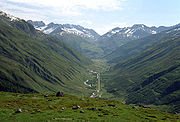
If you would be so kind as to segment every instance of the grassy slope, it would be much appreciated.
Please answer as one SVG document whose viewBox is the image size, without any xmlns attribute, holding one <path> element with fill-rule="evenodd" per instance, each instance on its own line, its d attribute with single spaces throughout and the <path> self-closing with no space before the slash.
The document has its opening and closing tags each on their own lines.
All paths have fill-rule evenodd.
<svg viewBox="0 0 180 122">
<path fill-rule="evenodd" d="M 52 120 L 61 121 L 65 120 L 82 121 L 82 120 L 89 121 L 129 121 L 166 121 L 178 121 L 180 118 L 178 115 L 171 114 L 167 113 L 157 110 L 149 108 L 144 108 L 138 107 L 138 109 L 132 109 L 133 105 L 128 105 L 115 101 L 95 99 L 85 98 L 79 98 L 74 96 L 68 95 L 63 96 L 65 97 L 57 97 L 56 98 L 54 94 L 50 94 L 49 93 L 50 97 L 46 97 L 45 99 L 43 94 L 20 94 L 0 92 L 0 121 L 54 121 Z M 75 110 L 71 108 L 76 105 L 77 105 L 81 107 L 80 109 Z M 21 108 L 22 112 L 23 113 L 15 113 L 16 109 Z M 92 110 L 92 108 L 97 108 L 97 110 Z M 110 105 L 114 105 L 116 107 L 108 106 Z M 84 111 L 84 113 L 80 113 L 80 111 Z M 63 106 L 64 110 L 61 110 Z"/>
<path fill-rule="evenodd" d="M 120 46 L 128 42 L 134 38 L 125 38 L 121 36 L 123 35 L 114 34 L 116 35 L 114 35 L 111 37 L 103 37 L 105 38 L 101 37 L 99 38 L 97 42 L 99 48 L 101 48 L 104 52 L 104 56 L 110 53 Z"/>
<path fill-rule="evenodd" d="M 169 111 L 180 112 L 180 87 L 179 83 L 180 77 L 180 42 L 179 31 L 170 33 L 176 35 L 172 38 L 164 39 L 157 43 L 152 46 L 142 53 L 125 61 L 123 61 L 114 66 L 114 67 L 108 74 L 104 76 L 104 81 L 106 81 L 106 87 L 108 91 L 116 96 L 126 100 L 128 103 L 145 104 L 155 104 L 159 105 L 163 104 L 172 106 Z"/>
<path fill-rule="evenodd" d="M 35 30 L 32 25 L 29 24 L 22 20 L 20 21 L 11 21 L 7 18 L 1 15 L 0 26 L 0 64 L 1 62 L 0 69 L 0 85 L 1 90 L 5 91 L 18 92 L 25 92 L 23 93 L 32 92 L 52 92 L 56 91 L 63 90 L 69 93 L 76 94 L 82 93 L 86 87 L 83 85 L 83 81 L 86 80 L 87 75 L 86 66 L 92 63 L 90 60 L 84 57 L 75 50 L 66 44 L 59 40 L 55 38 L 41 33 L 36 31 Z"/>
</svg>

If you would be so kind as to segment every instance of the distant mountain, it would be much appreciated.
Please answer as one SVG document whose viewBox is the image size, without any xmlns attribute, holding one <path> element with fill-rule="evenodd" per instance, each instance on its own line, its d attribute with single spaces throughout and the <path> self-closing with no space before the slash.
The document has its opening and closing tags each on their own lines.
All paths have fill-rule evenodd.
<svg viewBox="0 0 180 122">
<path fill-rule="evenodd" d="M 79 25 L 67 24 L 56 24 L 52 22 L 47 25 L 42 21 L 36 21 L 28 20 L 27 22 L 33 25 L 36 29 L 41 31 L 45 33 L 46 34 L 57 35 L 61 35 L 61 36 L 65 34 L 72 34 L 85 38 L 85 40 L 89 41 L 91 41 L 89 40 L 94 41 L 98 39 L 100 35 L 93 30 L 91 29 L 85 28 Z"/>
<path fill-rule="evenodd" d="M 109 93 L 112 93 L 116 97 L 120 97 L 125 99 L 127 103 L 140 104 L 149 104 L 164 105 L 168 106 L 168 111 L 173 112 L 180 112 L 180 26 L 173 27 L 175 28 L 168 30 L 164 31 L 158 34 L 149 36 L 150 37 L 143 38 L 139 40 L 129 42 L 128 44 L 122 46 L 119 51 L 120 55 L 118 55 L 126 58 L 120 58 L 120 62 L 113 66 L 110 71 L 106 73 L 104 81 L 105 83 L 105 87 Z"/>
<path fill-rule="evenodd" d="M 42 21 L 36 21 L 28 20 L 27 22 L 31 24 L 36 28 L 40 29 L 40 28 L 45 26 L 45 23 Z"/>
<path fill-rule="evenodd" d="M 86 87 L 83 83 L 88 75 L 86 67 L 92 63 L 89 59 L 83 56 L 70 46 L 62 41 L 52 36 L 48 35 L 36 30 L 32 25 L 21 19 L 12 16 L 3 12 L 0 12 L 0 74 L 0 91 L 17 92 L 25 93 L 36 92 L 50 92 L 63 91 L 68 93 L 73 94 L 87 93 Z"/>
<path fill-rule="evenodd" d="M 110 53 L 118 47 L 122 45 L 127 43 L 132 40 L 136 40 L 153 34 L 156 34 L 163 31 L 173 28 L 175 26 L 170 27 L 166 27 L 162 26 L 158 27 L 152 26 L 154 27 L 149 27 L 143 24 L 136 24 L 131 27 L 127 27 L 121 28 L 118 27 L 113 29 L 100 37 L 98 40 L 99 47 L 103 49 L 106 55 Z"/>
<path fill-rule="evenodd" d="M 174 35 L 170 33 L 166 33 L 166 31 L 165 31 L 161 31 L 163 32 L 160 32 L 156 34 L 152 34 L 143 38 L 138 39 L 134 40 L 132 40 L 119 47 L 111 53 L 110 53 L 103 58 L 106 58 L 107 59 L 109 63 L 118 63 L 120 61 L 125 60 L 131 57 L 132 56 L 136 55 L 147 49 L 155 43 L 159 42 L 161 40 L 169 38 L 173 38 L 174 36 Z M 169 27 L 170 28 L 172 28 L 172 30 L 166 30 L 169 31 L 173 31 L 173 28 L 179 28 L 180 24 L 177 24 L 177 25 Z M 164 27 L 160 27 L 161 29 Z"/>
<path fill-rule="evenodd" d="M 31 23 L 36 29 L 41 31 L 46 34 L 49 34 L 56 37 L 65 42 L 69 44 L 74 48 L 78 50 L 78 51 L 84 55 L 89 58 L 97 58 L 104 54 L 103 53 L 102 49 L 101 49 L 97 46 L 96 42 L 100 35 L 95 32 L 94 30 L 85 28 L 81 26 L 77 25 L 67 24 L 58 24 L 50 23 L 47 25 L 43 24 L 45 23 L 41 21 L 36 21 L 28 20 L 27 22 Z"/>
<path fill-rule="evenodd" d="M 131 27 L 120 28 L 118 27 L 113 29 L 102 36 L 103 37 L 111 37 L 116 35 L 117 36 L 128 37 L 134 39 L 138 39 L 149 35 L 158 33 L 165 30 L 169 29 L 171 27 L 166 27 L 162 26 L 158 27 L 152 26 L 154 27 L 149 27 L 143 24 L 135 24 Z"/>
</svg>

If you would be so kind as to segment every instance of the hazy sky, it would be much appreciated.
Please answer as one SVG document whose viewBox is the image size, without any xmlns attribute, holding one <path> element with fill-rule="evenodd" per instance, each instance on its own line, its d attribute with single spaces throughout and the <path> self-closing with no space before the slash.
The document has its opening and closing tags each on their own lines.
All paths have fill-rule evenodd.
<svg viewBox="0 0 180 122">
<path fill-rule="evenodd" d="M 174 25 L 180 23 L 180 0 L 0 0 L 0 10 L 21 18 L 27 20 L 29 19 L 34 20 L 41 20 L 46 23 L 53 22 L 61 24 L 67 24 L 65 23 L 73 24 L 77 24 L 81 25 L 85 27 L 92 28 L 100 34 L 104 33 L 115 27 L 125 27 L 130 26 L 134 24 L 140 24 L 142 23 L 146 25 L 153 26 L 153 25 L 158 26 L 163 25 L 167 26 L 170 25 Z"/>
</svg>

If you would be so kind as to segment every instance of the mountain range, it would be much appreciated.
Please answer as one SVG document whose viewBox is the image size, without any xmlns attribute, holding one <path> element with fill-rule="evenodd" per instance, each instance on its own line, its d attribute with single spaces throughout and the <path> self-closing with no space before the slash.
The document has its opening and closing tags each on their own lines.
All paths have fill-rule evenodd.
<svg viewBox="0 0 180 122">
<path fill-rule="evenodd" d="M 74 48 L 86 56 L 90 58 L 102 58 L 108 54 L 112 53 L 114 51 L 120 46 L 125 44 L 132 40 L 135 40 L 140 39 L 147 36 L 156 34 L 166 30 L 168 30 L 174 27 L 178 26 L 178 24 L 176 25 L 167 27 L 163 26 L 155 27 L 156 26 L 149 27 L 143 24 L 135 24 L 131 27 L 127 27 L 121 28 L 118 27 L 114 28 L 101 36 L 92 29 L 85 28 L 79 25 L 67 24 L 55 24 L 52 22 L 46 25 L 43 21 L 35 21 L 29 20 L 26 22 L 28 22 L 33 25 L 36 29 L 41 31 L 45 33 L 45 34 L 49 34 L 57 37 L 61 40 L 68 43 Z"/>
<path fill-rule="evenodd" d="M 101 49 L 103 49 L 105 55 L 108 54 L 109 54 L 115 50 L 120 46 L 125 44 L 132 40 L 135 40 L 140 39 L 147 36 L 156 34 L 161 32 L 172 28 L 179 25 L 177 25 L 168 27 L 163 26 L 155 27 L 156 26 L 149 27 L 143 24 L 135 24 L 131 27 L 127 27 L 121 28 L 117 27 L 113 29 L 101 36 L 98 40 L 98 44 Z"/>
</svg>

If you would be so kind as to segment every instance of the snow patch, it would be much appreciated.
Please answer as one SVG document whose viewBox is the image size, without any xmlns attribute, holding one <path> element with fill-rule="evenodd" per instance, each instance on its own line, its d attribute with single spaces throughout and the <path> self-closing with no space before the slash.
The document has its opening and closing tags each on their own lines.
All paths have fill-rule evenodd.
<svg viewBox="0 0 180 122">
<path fill-rule="evenodd" d="M 53 27 L 48 29 L 43 30 L 43 31 L 45 34 L 49 34 L 54 31 L 57 27 Z"/>
<path fill-rule="evenodd" d="M 83 37 L 94 38 L 94 36 L 90 34 L 89 32 L 87 32 L 86 30 L 81 31 L 75 28 L 62 28 L 63 31 L 58 34 L 63 35 L 64 33 L 71 33 L 72 34 L 78 35 Z M 83 31 L 85 31 L 84 33 Z M 86 32 L 86 33 L 85 33 Z"/>
<path fill-rule="evenodd" d="M 156 34 L 157 32 L 153 30 L 151 32 L 152 34 Z"/>
<path fill-rule="evenodd" d="M 180 31 L 180 27 L 175 29 L 165 32 L 168 33 L 175 31 Z"/>
<path fill-rule="evenodd" d="M 16 21 L 20 19 L 9 14 L 3 13 L 5 12 L 0 11 L 0 15 L 5 16 L 11 20 L 9 21 Z"/>
<path fill-rule="evenodd" d="M 129 29 L 124 32 L 126 34 L 131 30 Z"/>
<path fill-rule="evenodd" d="M 48 25 L 41 27 L 36 27 L 34 28 L 40 31 L 46 30 L 45 29 L 47 26 Z"/>
<path fill-rule="evenodd" d="M 121 30 L 115 30 L 110 32 L 113 34 L 117 33 Z"/>
<path fill-rule="evenodd" d="M 180 28 L 176 28 L 178 29 L 174 29 L 174 31 L 180 31 Z"/>
</svg>

